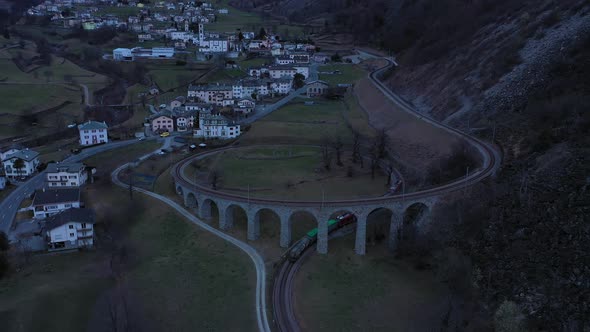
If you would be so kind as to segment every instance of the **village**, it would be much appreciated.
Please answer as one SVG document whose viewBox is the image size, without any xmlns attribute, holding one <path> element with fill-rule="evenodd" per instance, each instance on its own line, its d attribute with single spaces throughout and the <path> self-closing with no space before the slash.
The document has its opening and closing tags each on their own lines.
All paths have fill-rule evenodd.
<svg viewBox="0 0 590 332">
<path fill-rule="evenodd" d="M 116 48 L 103 56 L 103 60 L 124 63 L 148 61 L 178 62 L 179 56 L 197 62 L 223 61 L 225 70 L 238 68 L 245 74 L 234 79 L 207 83 L 191 83 L 186 88 L 186 94 L 171 98 L 164 104 L 148 104 L 149 114 L 144 121 L 142 130 L 134 135 L 141 140 L 151 137 L 183 136 L 178 142 L 186 142 L 186 137 L 200 140 L 202 147 L 207 140 L 234 140 L 243 133 L 242 125 L 251 123 L 295 98 L 306 98 L 311 106 L 314 98 L 329 96 L 336 99 L 342 97 L 351 84 L 332 85 L 318 78 L 318 66 L 326 64 L 332 60 L 343 61 L 337 55 L 318 52 L 312 43 L 300 40 L 289 40 L 262 28 L 257 33 L 237 30 L 223 33 L 208 31 L 206 27 L 220 16 L 229 15 L 229 8 L 214 8 L 211 3 L 190 1 L 185 3 L 160 1 L 148 5 L 135 1 L 75 0 L 46 0 L 26 11 L 29 16 L 50 17 L 52 25 L 89 31 L 110 28 L 136 33 L 138 46 L 131 48 Z M 92 247 L 93 211 L 84 208 L 79 189 L 90 179 L 96 170 L 81 163 L 53 162 L 46 164 L 40 161 L 38 151 L 16 144 L 9 144 L 2 147 L 0 156 L 2 171 L 0 178 L 0 191 L 10 184 L 17 184 L 30 178 L 40 171 L 45 171 L 43 188 L 31 195 L 31 205 L 23 207 L 18 211 L 32 213 L 31 223 L 37 226 L 27 230 L 26 234 L 41 234 L 43 241 L 35 238 L 27 250 L 57 250 Z M 77 124 L 79 148 L 72 148 L 72 153 L 78 153 L 83 149 L 108 143 L 110 135 L 108 123 L 91 121 Z M 155 85 L 137 93 L 137 99 L 148 97 L 157 102 L 162 87 Z M 246 58 L 256 64 L 241 68 L 239 59 Z M 127 10 L 137 11 L 135 15 L 123 15 Z M 75 230 L 84 230 L 82 238 Z M 359 60 L 354 58 L 345 60 L 352 63 Z M 149 42 L 152 47 L 140 46 Z"/>
</svg>

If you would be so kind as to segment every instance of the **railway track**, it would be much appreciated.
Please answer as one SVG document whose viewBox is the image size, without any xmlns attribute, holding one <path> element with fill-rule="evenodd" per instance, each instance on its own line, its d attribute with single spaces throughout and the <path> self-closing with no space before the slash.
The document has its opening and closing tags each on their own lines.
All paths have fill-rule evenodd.
<svg viewBox="0 0 590 332">
<path fill-rule="evenodd" d="M 277 272 L 273 281 L 272 294 L 272 303 L 275 327 L 282 332 L 299 332 L 300 328 L 294 313 L 293 306 L 293 281 L 296 274 L 303 263 L 303 261 L 314 251 L 310 249 L 305 252 L 300 259 L 295 262 L 290 262 L 287 258 L 282 262 L 277 269 Z"/>
<path fill-rule="evenodd" d="M 408 102 L 392 92 L 379 80 L 378 75 L 394 65 L 393 61 L 384 58 L 389 64 L 370 73 L 369 77 L 373 83 L 386 97 L 412 115 L 463 139 L 476 149 L 482 157 L 482 167 L 476 170 L 470 175 L 436 187 L 403 194 L 363 199 L 326 201 L 324 202 L 308 201 L 281 200 L 254 198 L 220 192 L 194 182 L 187 178 L 184 171 L 187 166 L 196 158 L 203 158 L 219 152 L 235 149 L 240 147 L 231 146 L 204 152 L 192 156 L 176 164 L 172 171 L 172 176 L 185 187 L 194 188 L 211 196 L 241 202 L 287 206 L 298 206 L 319 207 L 323 206 L 346 207 L 351 205 L 399 202 L 408 199 L 426 198 L 445 194 L 461 190 L 469 186 L 480 182 L 495 173 L 501 162 L 501 154 L 495 146 L 454 128 L 450 127 L 416 111 Z M 312 254 L 314 250 L 308 249 L 296 263 L 285 260 L 278 266 L 272 289 L 272 300 L 275 323 L 279 331 L 288 332 L 297 332 L 301 330 L 293 311 L 293 279 L 307 256 Z"/>
</svg>

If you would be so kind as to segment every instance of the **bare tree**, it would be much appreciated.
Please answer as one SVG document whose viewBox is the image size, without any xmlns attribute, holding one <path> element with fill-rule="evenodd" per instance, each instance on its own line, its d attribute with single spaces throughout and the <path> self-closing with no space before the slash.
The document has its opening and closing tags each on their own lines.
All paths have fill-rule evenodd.
<svg viewBox="0 0 590 332">
<path fill-rule="evenodd" d="M 219 183 L 221 179 L 221 173 L 218 169 L 214 169 L 210 171 L 209 176 L 209 181 L 211 185 L 212 189 L 217 190 Z"/>
<path fill-rule="evenodd" d="M 135 173 L 134 168 L 130 165 L 128 165 L 128 168 L 127 168 L 129 176 L 129 195 L 131 200 L 133 200 L 134 181 L 134 177 Z"/>
<path fill-rule="evenodd" d="M 386 186 L 388 186 L 388 188 L 391 184 L 392 177 L 395 170 L 395 167 L 393 159 L 389 158 L 387 158 L 387 159 L 385 162 L 385 169 L 387 173 Z"/>
<path fill-rule="evenodd" d="M 374 142 L 370 148 L 369 150 L 371 173 L 371 178 L 373 179 L 375 178 L 375 174 L 378 167 L 379 155 L 379 147 L 377 143 L 378 142 Z"/>
<path fill-rule="evenodd" d="M 322 139 L 321 148 L 321 157 L 323 166 L 326 171 L 330 171 L 331 168 L 331 164 L 332 154 L 330 150 L 330 142 L 329 138 L 325 137 Z"/>
<path fill-rule="evenodd" d="M 49 70 L 45 70 L 43 73 L 43 74 L 46 78 L 46 80 L 48 83 L 53 75 L 53 71 Z"/>
<path fill-rule="evenodd" d="M 333 141 L 332 146 L 336 154 L 336 162 L 338 166 L 342 166 L 343 164 L 341 160 L 342 151 L 343 147 L 343 143 L 341 138 L 339 137 L 341 136 L 336 136 L 335 140 Z"/>
<path fill-rule="evenodd" d="M 388 138 L 386 132 L 387 131 L 383 128 L 379 130 L 377 135 L 375 139 L 376 141 L 378 153 L 378 158 L 384 158 L 386 154 L 386 150 L 388 143 Z"/>
<path fill-rule="evenodd" d="M 144 94 L 141 94 L 140 99 L 142 106 L 145 112 L 147 100 L 147 96 L 144 92 Z"/>
<path fill-rule="evenodd" d="M 352 162 L 356 164 L 356 163 L 360 161 L 361 163 L 361 168 L 362 166 L 362 158 L 360 152 L 361 142 L 361 138 L 360 134 L 357 130 L 353 129 L 352 128 L 352 137 L 353 141 L 352 148 Z"/>
</svg>

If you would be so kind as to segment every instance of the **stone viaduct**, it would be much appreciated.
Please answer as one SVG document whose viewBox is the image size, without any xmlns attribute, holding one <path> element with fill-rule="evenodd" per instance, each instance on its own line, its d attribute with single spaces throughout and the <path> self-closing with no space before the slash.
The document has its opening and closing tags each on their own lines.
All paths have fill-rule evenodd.
<svg viewBox="0 0 590 332">
<path fill-rule="evenodd" d="M 211 219 L 213 211 L 216 207 L 219 217 L 219 229 L 227 230 L 233 227 L 236 209 L 242 209 L 247 217 L 247 232 L 249 240 L 257 240 L 260 236 L 260 217 L 262 212 L 266 210 L 275 214 L 280 221 L 280 245 L 287 248 L 293 240 L 291 233 L 295 213 L 306 213 L 314 217 L 317 223 L 318 231 L 317 252 L 324 254 L 328 252 L 328 231 L 327 220 L 341 213 L 348 212 L 357 215 L 355 250 L 357 254 L 364 255 L 366 250 L 366 241 L 367 221 L 370 215 L 377 210 L 384 209 L 388 210 L 391 214 L 389 237 L 388 241 L 390 248 L 396 249 L 399 233 L 403 226 L 404 217 L 409 208 L 416 207 L 423 211 L 420 218 L 416 220 L 416 228 L 421 229 L 430 222 L 430 212 L 437 199 L 435 196 L 427 197 L 412 198 L 411 195 L 354 201 L 311 202 L 286 201 L 263 199 L 250 199 L 246 197 L 222 193 L 190 183 L 175 173 L 173 169 L 176 192 L 183 197 L 185 206 L 196 210 L 199 217 L 206 220 Z"/>
</svg>

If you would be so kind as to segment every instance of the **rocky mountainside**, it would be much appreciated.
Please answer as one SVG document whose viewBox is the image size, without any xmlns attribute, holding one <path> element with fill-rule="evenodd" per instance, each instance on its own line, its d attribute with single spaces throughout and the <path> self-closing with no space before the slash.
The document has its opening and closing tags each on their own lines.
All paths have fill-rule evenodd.
<svg viewBox="0 0 590 332">
<path fill-rule="evenodd" d="M 392 51 L 396 54 L 399 65 L 387 79 L 387 83 L 420 110 L 452 125 L 489 140 L 493 138 L 504 151 L 504 165 L 495 179 L 474 189 L 457 213 L 441 213 L 437 221 L 453 230 L 438 234 L 438 246 L 459 249 L 470 259 L 471 283 L 490 311 L 495 312 L 497 320 L 508 315 L 517 320 L 521 312 L 526 314 L 529 329 L 546 331 L 588 331 L 590 327 L 590 177 L 590 21 L 590 2 L 579 0 L 504 0 L 446 1 L 424 0 L 343 0 L 323 1 L 289 0 L 235 0 L 241 6 L 300 22 L 323 22 L 325 33 L 349 33 L 356 43 Z M 508 320 L 512 326 L 520 326 L 519 322 Z"/>
</svg>

